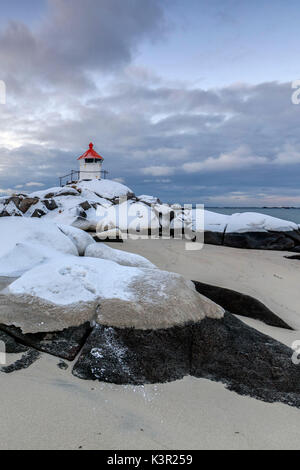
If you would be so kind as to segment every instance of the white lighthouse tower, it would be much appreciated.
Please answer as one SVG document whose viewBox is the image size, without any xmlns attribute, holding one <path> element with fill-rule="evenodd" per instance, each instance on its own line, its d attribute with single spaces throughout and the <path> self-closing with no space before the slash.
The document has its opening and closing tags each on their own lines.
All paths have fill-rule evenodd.
<svg viewBox="0 0 300 470">
<path fill-rule="evenodd" d="M 102 165 L 104 158 L 95 151 L 93 147 L 93 143 L 89 143 L 89 149 L 81 156 L 78 159 L 80 163 L 79 179 L 82 180 L 101 179 L 102 171 Z"/>
</svg>

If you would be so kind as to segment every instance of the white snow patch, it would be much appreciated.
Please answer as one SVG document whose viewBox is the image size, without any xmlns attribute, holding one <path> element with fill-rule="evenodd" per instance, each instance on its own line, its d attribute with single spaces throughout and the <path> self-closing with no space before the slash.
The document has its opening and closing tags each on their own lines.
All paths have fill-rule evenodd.
<svg viewBox="0 0 300 470">
<path fill-rule="evenodd" d="M 76 183 L 76 187 L 82 190 L 88 190 L 101 197 L 107 199 L 112 199 L 118 197 L 125 196 L 132 192 L 132 190 L 126 186 L 115 181 L 109 180 L 99 180 L 93 179 L 95 180 L 84 181 L 80 181 Z"/>
<path fill-rule="evenodd" d="M 65 255 L 73 255 L 78 256 L 78 251 L 76 247 L 68 237 L 63 234 L 56 224 L 51 223 L 41 219 L 18 217 L 4 217 L 0 219 L 0 275 L 4 276 L 19 275 L 29 269 L 47 260 Z"/>
<path fill-rule="evenodd" d="M 85 252 L 85 257 L 91 257 L 111 260 L 121 265 L 128 266 L 143 268 L 154 269 L 157 267 L 148 260 L 142 256 L 130 253 L 120 250 L 111 248 L 104 243 L 96 243 L 98 244 L 89 245 Z"/>
<path fill-rule="evenodd" d="M 84 231 L 71 226 L 60 224 L 58 224 L 59 229 L 72 241 L 77 248 L 78 252 L 80 256 L 83 256 L 88 246 L 96 243 L 92 236 L 87 233 Z"/>
<path fill-rule="evenodd" d="M 111 299 L 134 300 L 134 295 L 128 288 L 129 283 L 137 276 L 143 275 L 142 271 L 136 268 L 121 266 L 118 264 L 107 260 L 91 258 L 77 258 L 69 256 L 54 260 L 30 270 L 9 286 L 9 293 L 16 295 L 29 295 L 59 305 L 68 305 L 81 302 L 89 302 L 97 300 L 98 298 L 107 299 Z"/>
</svg>

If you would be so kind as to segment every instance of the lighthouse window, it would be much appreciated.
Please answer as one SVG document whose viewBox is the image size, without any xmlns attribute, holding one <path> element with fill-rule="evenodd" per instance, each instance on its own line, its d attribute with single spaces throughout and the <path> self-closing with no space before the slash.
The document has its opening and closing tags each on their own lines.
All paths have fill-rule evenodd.
<svg viewBox="0 0 300 470">
<path fill-rule="evenodd" d="M 91 159 L 89 158 L 84 160 L 86 161 L 84 162 L 89 163 L 94 163 L 95 161 L 95 159 Z"/>
</svg>

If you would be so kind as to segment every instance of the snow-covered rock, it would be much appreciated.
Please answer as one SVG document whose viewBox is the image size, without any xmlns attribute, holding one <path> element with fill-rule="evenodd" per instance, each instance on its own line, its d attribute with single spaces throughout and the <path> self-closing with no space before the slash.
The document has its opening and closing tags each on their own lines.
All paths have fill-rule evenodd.
<svg viewBox="0 0 300 470">
<path fill-rule="evenodd" d="M 92 236 L 87 233 L 84 231 L 71 226 L 66 225 L 58 224 L 59 229 L 69 238 L 70 238 L 76 247 L 80 256 L 83 256 L 87 248 L 92 245 L 95 245 L 96 243 Z"/>
<path fill-rule="evenodd" d="M 286 232 L 296 230 L 298 229 L 298 224 L 288 221 L 287 221 L 270 216 L 262 214 L 251 212 L 244 213 L 238 213 L 228 216 L 226 232 L 229 233 L 256 232 L 265 231 Z"/>
<path fill-rule="evenodd" d="M 18 208 L 13 201 L 11 201 L 7 204 L 1 204 L 0 207 L 0 213 L 1 213 L 8 216 L 16 216 L 20 217 L 24 215 L 23 214 Z"/>
<path fill-rule="evenodd" d="M 106 180 L 99 180 L 93 179 L 95 180 L 84 181 L 80 181 L 76 183 L 76 187 L 83 191 L 87 190 L 102 198 L 111 200 L 117 197 L 128 197 L 134 195 L 131 189 L 124 185 L 115 181 L 104 179 Z"/>
<path fill-rule="evenodd" d="M 33 192 L 29 194 L 29 197 L 32 198 L 37 198 L 41 199 L 46 197 L 52 197 L 57 195 L 63 188 L 61 187 L 52 187 L 50 188 Z"/>
<path fill-rule="evenodd" d="M 154 196 L 144 195 L 137 196 L 137 198 L 138 202 L 142 202 L 150 206 L 156 204 L 161 204 L 161 203 L 160 199 Z"/>
<path fill-rule="evenodd" d="M 120 327 L 132 327 L 142 329 L 157 329 L 177 325 L 183 325 L 191 321 L 200 321 L 206 316 L 220 319 L 224 313 L 223 309 L 196 292 L 193 282 L 187 281 L 180 275 L 154 269 L 146 269 L 124 266 L 108 260 L 92 258 L 82 258 L 69 256 L 54 260 L 30 270 L 10 285 L 5 292 L 1 294 L 0 311 L 0 322 L 20 327 L 23 332 L 58 331 L 71 326 L 76 326 L 95 318 L 99 324 Z M 6 308 L 9 302 L 10 308 Z"/>
<path fill-rule="evenodd" d="M 20 217 L 4 217 L 0 219 L 0 276 L 17 276 L 39 264 L 54 258 L 58 258 L 63 255 L 73 255 L 78 256 L 78 251 L 76 247 L 69 237 L 63 234 L 56 224 L 50 223 L 44 220 Z"/>
<path fill-rule="evenodd" d="M 225 230 L 227 226 L 229 218 L 229 216 L 212 212 L 210 211 L 205 210 L 204 215 L 204 227 L 205 231 L 219 232 L 223 233 Z M 193 219 L 195 220 L 195 215 L 194 215 Z M 195 214 L 195 210 L 193 210 L 194 214 Z"/>
<path fill-rule="evenodd" d="M 158 198 L 153 196 L 143 195 L 136 198 L 131 189 L 115 181 L 107 180 L 84 180 L 62 187 L 54 187 L 32 193 L 28 196 L 23 194 L 0 198 L 0 217 L 15 216 L 35 217 L 74 227 L 86 231 L 102 233 L 108 230 L 118 230 L 129 233 L 131 237 L 158 236 L 167 237 L 171 235 L 177 238 L 182 236 L 193 241 L 196 237 L 195 232 L 205 232 L 205 242 L 214 244 L 245 248 L 285 250 L 300 251 L 300 230 L 298 224 L 258 213 L 245 213 L 229 215 L 225 215 L 205 210 L 200 217 L 195 209 L 191 210 L 185 210 L 179 205 L 161 204 Z"/>
<path fill-rule="evenodd" d="M 148 260 L 142 256 L 130 253 L 120 250 L 112 248 L 103 243 L 99 243 L 97 244 L 90 245 L 86 248 L 85 255 L 87 257 L 100 258 L 110 260 L 116 262 L 121 265 L 128 266 L 143 268 L 154 269 L 157 267 Z"/>
<path fill-rule="evenodd" d="M 123 232 L 143 234 L 148 234 L 149 229 L 158 230 L 160 226 L 158 217 L 150 207 L 140 202 L 126 201 L 120 204 L 109 208 L 100 215 L 100 222 L 107 225 L 111 224 L 116 226 Z"/>
</svg>

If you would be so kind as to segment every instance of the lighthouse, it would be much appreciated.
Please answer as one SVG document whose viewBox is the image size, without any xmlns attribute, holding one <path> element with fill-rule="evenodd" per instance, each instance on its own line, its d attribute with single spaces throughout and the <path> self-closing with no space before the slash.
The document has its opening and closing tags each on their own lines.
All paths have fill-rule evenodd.
<svg viewBox="0 0 300 470">
<path fill-rule="evenodd" d="M 74 183 L 79 180 L 92 180 L 94 179 L 101 180 L 102 176 L 105 179 L 108 173 L 106 170 L 102 170 L 102 166 L 104 158 L 95 151 L 93 147 L 93 143 L 89 143 L 89 148 L 86 152 L 77 159 L 79 162 L 79 170 L 72 170 L 70 174 L 63 176 L 59 177 L 60 186 L 64 186 L 66 184 Z"/>
<path fill-rule="evenodd" d="M 104 158 L 95 151 L 93 147 L 93 143 L 89 143 L 89 149 L 85 153 L 78 158 L 80 164 L 79 179 L 82 180 L 101 179 L 102 171 L 102 165 Z"/>
</svg>

